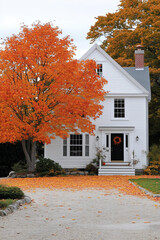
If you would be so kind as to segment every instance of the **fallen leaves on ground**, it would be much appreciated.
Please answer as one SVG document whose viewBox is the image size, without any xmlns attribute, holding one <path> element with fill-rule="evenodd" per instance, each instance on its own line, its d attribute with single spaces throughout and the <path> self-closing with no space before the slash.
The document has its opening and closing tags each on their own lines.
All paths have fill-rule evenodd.
<svg viewBox="0 0 160 240">
<path fill-rule="evenodd" d="M 54 177 L 32 178 L 18 178 L 10 179 L 12 178 L 4 179 L 0 179 L 0 184 L 5 184 L 9 186 L 17 186 L 21 188 L 22 190 L 27 191 L 33 191 L 37 188 L 39 188 L 43 189 L 47 188 L 50 190 L 58 189 L 75 191 L 76 190 L 90 189 L 105 190 L 117 189 L 120 193 L 131 195 L 140 196 L 145 196 L 147 195 L 143 192 L 137 187 L 132 185 L 128 180 L 132 178 L 136 179 L 141 177 L 143 176 L 68 176 L 66 177 Z M 144 176 L 142 177 L 149 178 L 153 178 L 153 176 Z M 160 178 L 155 176 L 154 178 Z M 155 198 L 155 200 L 160 200 Z"/>
</svg>

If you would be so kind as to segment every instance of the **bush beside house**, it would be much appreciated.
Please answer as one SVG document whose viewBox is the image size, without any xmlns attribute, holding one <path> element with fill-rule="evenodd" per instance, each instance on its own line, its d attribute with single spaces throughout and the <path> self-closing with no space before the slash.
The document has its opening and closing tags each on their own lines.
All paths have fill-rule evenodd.
<svg viewBox="0 0 160 240">
<path fill-rule="evenodd" d="M 152 145 L 150 149 L 150 151 L 148 155 L 149 159 L 149 165 L 144 171 L 146 174 L 151 175 L 159 175 L 160 173 L 160 146 L 158 145 Z"/>
</svg>

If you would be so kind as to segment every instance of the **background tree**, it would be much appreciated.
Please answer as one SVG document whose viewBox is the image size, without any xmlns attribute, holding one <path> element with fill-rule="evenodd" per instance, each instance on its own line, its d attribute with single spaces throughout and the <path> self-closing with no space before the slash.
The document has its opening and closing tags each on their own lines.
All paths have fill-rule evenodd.
<svg viewBox="0 0 160 240">
<path fill-rule="evenodd" d="M 93 42 L 97 39 L 100 38 L 102 42 L 101 46 L 110 55 L 122 66 L 134 66 L 134 59 L 133 59 L 135 47 L 138 44 L 142 44 L 144 48 L 145 52 L 145 65 L 148 65 L 150 68 L 151 79 L 152 95 L 152 100 L 150 104 L 150 140 L 151 144 L 155 142 L 160 142 L 160 75 L 160 0 L 121 0 L 118 10 L 114 13 L 109 13 L 104 16 L 98 16 L 95 25 L 91 27 L 88 33 L 87 38 Z"/>
<path fill-rule="evenodd" d="M 4 177 L 8 176 L 9 172 L 11 171 L 14 164 L 20 161 L 23 162 L 25 162 L 25 157 L 22 148 L 21 142 L 16 142 L 15 144 L 7 143 L 0 144 L 0 177 Z"/>
<path fill-rule="evenodd" d="M 51 138 L 55 138 L 55 136 L 59 136 L 63 138 L 68 136 L 68 132 L 77 132 L 77 129 L 86 132 L 93 134 L 94 126 L 91 121 L 91 118 L 96 119 L 102 112 L 102 107 L 100 103 L 104 98 L 105 91 L 102 89 L 107 80 L 98 77 L 96 73 L 96 63 L 91 60 L 79 62 L 73 59 L 75 48 L 69 36 L 65 37 L 61 37 L 61 32 L 57 27 L 53 27 L 51 22 L 43 25 L 38 22 L 32 25 L 32 27 L 22 26 L 20 33 L 4 40 L 2 49 L 0 51 L 0 70 L 1 68 L 0 78 L 0 142 L 11 142 L 22 141 L 23 149 L 28 166 L 28 171 L 34 171 L 35 167 L 36 151 L 36 141 L 49 143 Z"/>
</svg>

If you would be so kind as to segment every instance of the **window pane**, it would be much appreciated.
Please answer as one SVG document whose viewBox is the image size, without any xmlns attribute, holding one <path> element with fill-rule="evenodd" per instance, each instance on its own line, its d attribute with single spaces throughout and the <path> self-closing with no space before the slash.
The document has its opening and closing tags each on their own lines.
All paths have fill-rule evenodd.
<svg viewBox="0 0 160 240">
<path fill-rule="evenodd" d="M 85 144 L 88 145 L 89 145 L 89 134 L 86 134 L 85 137 Z"/>
<path fill-rule="evenodd" d="M 115 99 L 114 102 L 114 117 L 117 118 L 124 118 L 125 116 L 125 103 L 124 99 Z"/>
<path fill-rule="evenodd" d="M 63 139 L 63 156 L 67 156 L 67 138 L 65 139 Z"/>
<path fill-rule="evenodd" d="M 63 146 L 63 156 L 67 156 L 67 146 Z"/>
<path fill-rule="evenodd" d="M 85 146 L 85 156 L 89 156 L 89 146 Z"/>
<path fill-rule="evenodd" d="M 78 135 L 71 134 L 70 137 L 70 144 L 73 145 L 82 145 L 82 134 Z"/>
<path fill-rule="evenodd" d="M 70 156 L 82 156 L 82 134 L 77 135 L 75 134 L 71 134 L 70 137 Z"/>
<path fill-rule="evenodd" d="M 128 135 L 126 135 L 126 148 L 128 148 Z"/>
<path fill-rule="evenodd" d="M 65 139 L 63 139 L 63 144 L 66 145 L 67 145 L 67 138 Z"/>
<path fill-rule="evenodd" d="M 102 64 L 97 64 L 97 73 L 101 78 L 102 76 L 102 70 L 103 72 L 102 68 Z"/>
<path fill-rule="evenodd" d="M 110 136 L 106 135 L 106 146 L 108 149 L 109 145 L 109 137 Z"/>
<path fill-rule="evenodd" d="M 82 146 L 70 146 L 70 156 L 82 156 Z"/>
</svg>

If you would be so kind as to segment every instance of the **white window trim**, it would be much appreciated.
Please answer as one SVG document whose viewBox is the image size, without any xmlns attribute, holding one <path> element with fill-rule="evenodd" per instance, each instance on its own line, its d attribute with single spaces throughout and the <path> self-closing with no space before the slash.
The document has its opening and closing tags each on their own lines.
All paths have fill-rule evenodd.
<svg viewBox="0 0 160 240">
<path fill-rule="evenodd" d="M 102 76 L 99 75 L 99 77 L 103 77 L 104 73 L 104 71 L 103 67 L 104 69 L 103 64 L 104 63 L 100 62 L 95 63 L 97 64 L 97 67 L 99 66 L 98 65 L 102 65 Z M 97 75 L 98 73 L 98 69 L 97 70 Z"/>
<path fill-rule="evenodd" d="M 63 156 L 63 138 L 62 141 L 62 157 L 65 158 L 86 158 L 90 157 L 90 135 L 87 133 L 79 133 L 82 134 L 82 156 L 70 156 L 70 135 L 72 134 L 76 134 L 74 133 L 70 133 L 68 138 L 67 139 L 67 156 Z M 89 156 L 85 156 L 85 147 L 88 146 L 89 146 Z M 85 140 L 86 134 L 89 135 L 89 144 L 86 144 Z"/>
<path fill-rule="evenodd" d="M 112 99 L 111 106 L 111 121 L 129 121 L 128 116 L 128 110 L 127 106 L 128 106 L 127 102 L 128 102 L 126 98 L 122 97 L 115 97 Z M 115 119 L 114 114 L 114 103 L 115 99 L 124 99 L 125 105 L 125 117 L 123 118 L 118 118 L 116 117 Z"/>
<path fill-rule="evenodd" d="M 124 158 L 124 162 L 128 162 L 130 161 L 129 157 L 130 149 L 130 131 L 118 131 L 116 130 L 115 132 L 113 131 L 103 131 L 102 138 L 102 147 L 105 149 L 108 161 L 106 162 L 111 162 L 111 134 L 114 133 L 116 132 L 118 134 L 123 134 L 124 139 L 123 140 L 124 145 L 123 143 Z M 108 134 L 108 141 L 109 139 L 108 146 L 107 148 L 106 144 L 106 137 Z M 126 147 L 126 135 L 128 135 L 128 147 Z M 131 131 L 133 131 L 132 129 Z"/>
</svg>

